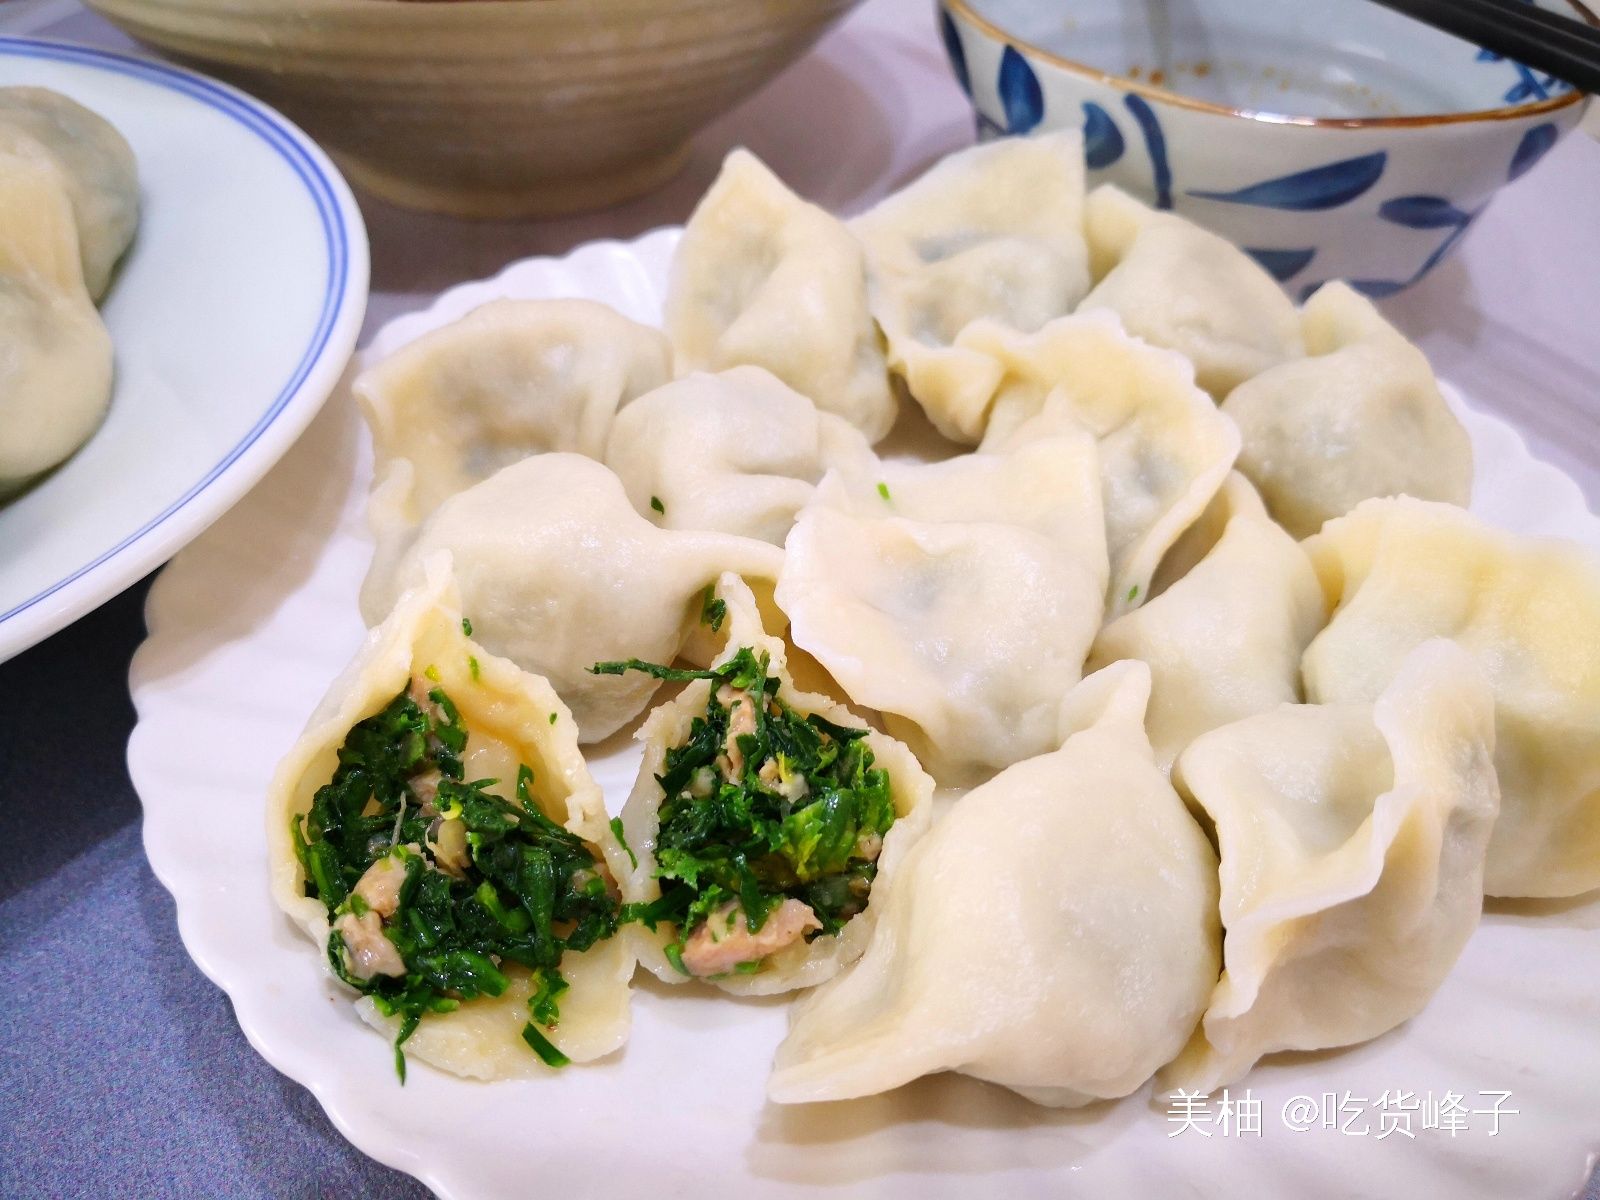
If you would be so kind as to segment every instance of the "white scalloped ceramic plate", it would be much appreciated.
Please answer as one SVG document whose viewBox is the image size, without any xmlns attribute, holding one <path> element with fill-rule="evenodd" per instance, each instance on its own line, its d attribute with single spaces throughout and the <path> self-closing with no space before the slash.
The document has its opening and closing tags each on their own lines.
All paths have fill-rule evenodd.
<svg viewBox="0 0 1600 1200">
<path fill-rule="evenodd" d="M 0 37 L 0 85 L 29 84 L 60 90 L 109 119 L 131 143 L 139 164 L 143 207 L 141 227 L 102 307 L 115 349 L 116 379 L 108 418 L 76 455 L 21 496 L 0 505 L 0 661 L 20 652 L 103 602 L 163 562 L 245 494 L 301 433 L 333 388 L 356 342 L 368 292 L 367 239 L 358 208 L 338 172 L 309 138 L 261 102 L 192 72 L 135 56 L 31 38 Z"/>
<path fill-rule="evenodd" d="M 1600 1138 L 1594 1107 L 1600 1052 L 1600 902 L 1500 906 L 1485 919 L 1455 972 L 1423 1015 L 1396 1032 L 1348 1052 L 1300 1056 L 1257 1070 L 1247 1082 L 1263 1116 L 1259 1137 L 1183 1134 L 1142 1096 L 1080 1112 L 1042 1111 L 999 1089 L 957 1077 L 935 1078 L 869 1101 L 785 1110 L 763 1102 L 765 1068 L 784 1027 L 784 1007 L 640 985 L 632 1041 L 612 1060 L 538 1081 L 474 1085 L 416 1065 L 405 1088 L 396 1085 L 388 1048 L 359 1022 L 301 935 L 274 909 L 266 893 L 261 800 L 273 764 L 362 635 L 354 598 L 369 552 L 361 517 L 370 451 L 344 388 L 301 442 L 245 501 L 175 559 L 150 593 L 148 638 L 132 665 L 132 691 L 140 718 L 129 747 L 131 774 L 146 806 L 145 843 L 155 871 L 176 897 L 180 930 L 198 965 L 230 994 L 244 1032 L 271 1063 L 310 1088 L 355 1145 L 451 1197 L 736 1194 L 754 1197 L 866 1192 L 885 1197 L 1058 1195 L 1570 1197 L 1581 1188 Z M 631 244 L 592 244 L 561 260 L 535 259 L 446 294 L 428 311 L 392 322 L 367 353 L 381 354 L 495 296 L 588 296 L 653 321 L 675 233 L 661 230 Z M 1516 433 L 1494 417 L 1466 412 L 1477 455 L 1481 514 L 1516 529 L 1564 534 L 1600 547 L 1600 529 L 1571 480 L 1531 457 Z M 1280 1110 L 1297 1094 L 1367 1097 L 1400 1090 L 1442 1098 L 1448 1089 L 1485 1108 L 1480 1091 L 1510 1091 L 1498 1136 L 1480 1116 L 1455 1138 L 1410 1116 L 1413 1137 L 1366 1135 L 1285 1127 Z M 614 809 L 625 793 L 637 756 L 609 744 L 598 767 Z"/>
</svg>

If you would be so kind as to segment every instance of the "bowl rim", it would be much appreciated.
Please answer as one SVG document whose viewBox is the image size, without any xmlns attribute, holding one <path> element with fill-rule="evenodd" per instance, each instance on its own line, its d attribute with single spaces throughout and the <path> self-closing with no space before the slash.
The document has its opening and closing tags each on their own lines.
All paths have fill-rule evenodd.
<svg viewBox="0 0 1600 1200">
<path fill-rule="evenodd" d="M 1026 39 L 1014 35 L 974 9 L 972 0 L 937 0 L 943 9 L 1003 44 L 1022 49 L 1063 70 L 1121 90 L 1178 107 L 1269 124 L 1306 127 L 1358 129 L 1421 127 L 1482 121 L 1511 120 L 1553 112 L 1587 100 L 1590 94 L 1575 88 L 1563 94 L 1527 104 L 1507 105 L 1484 110 L 1396 116 L 1349 117 L 1314 117 L 1234 107 L 1213 103 L 1070 59 Z M 1600 29 L 1600 17 L 1582 0 L 1565 0 L 1580 20 Z"/>
</svg>

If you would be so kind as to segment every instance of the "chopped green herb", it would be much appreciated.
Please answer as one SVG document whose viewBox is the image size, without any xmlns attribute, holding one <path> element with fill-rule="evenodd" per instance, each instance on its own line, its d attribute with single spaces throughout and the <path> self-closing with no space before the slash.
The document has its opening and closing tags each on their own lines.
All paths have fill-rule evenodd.
<svg viewBox="0 0 1600 1200">
<path fill-rule="evenodd" d="M 556 712 L 552 712 L 549 716 L 549 724 L 554 726 L 557 722 L 559 716 Z"/>
<path fill-rule="evenodd" d="M 887 502 L 891 500 L 891 494 L 888 486 L 886 482 L 880 481 L 877 485 L 877 491 L 881 498 Z"/>
<path fill-rule="evenodd" d="M 397 1074 L 405 1080 L 403 1044 L 429 1014 L 454 1010 L 464 1000 L 505 993 L 511 963 L 534 972 L 536 984 L 523 1037 L 544 1062 L 559 1066 L 567 1059 L 538 1029 L 557 1025 L 559 997 L 568 987 L 559 969 L 565 951 L 581 952 L 616 933 L 620 916 L 592 848 L 541 812 L 531 792 L 533 771 L 521 765 L 510 801 L 494 791 L 497 779 L 465 780 L 462 760 L 468 734 L 458 709 L 441 688 L 433 687 L 425 704 L 403 691 L 381 712 L 353 726 L 341 747 L 333 779 L 315 793 L 310 809 L 291 823 L 295 850 L 306 872 L 306 894 L 323 901 L 333 926 L 326 952 L 337 976 L 372 999 L 380 1013 L 401 1018 L 395 1043 Z M 384 938 L 399 956 L 404 974 L 358 974 L 351 938 L 381 953 Z M 404 873 L 380 911 L 377 887 L 368 896 L 362 879 L 374 870 Z"/>
<path fill-rule="evenodd" d="M 626 853 L 633 868 L 638 869 L 638 859 L 625 837 L 623 822 L 619 816 L 610 820 L 610 827 L 620 846 Z"/>
<path fill-rule="evenodd" d="M 1130 604 L 1136 599 L 1140 590 L 1139 586 L 1136 582 L 1129 590 L 1127 594 L 1127 600 Z"/>
<path fill-rule="evenodd" d="M 439 683 L 441 679 L 441 675 L 435 665 L 430 665 L 425 669 L 424 674 L 427 679 L 434 683 Z"/>
<path fill-rule="evenodd" d="M 471 620 L 463 616 L 461 623 L 461 627 L 463 635 L 470 638 L 473 633 L 473 628 Z"/>
<path fill-rule="evenodd" d="M 726 618 L 727 612 L 726 601 L 715 596 L 714 585 L 708 584 L 703 592 L 700 621 L 704 624 L 709 625 L 713 633 L 719 632 Z"/>
<path fill-rule="evenodd" d="M 650 506 L 656 513 L 664 515 L 665 509 L 663 502 L 656 496 L 652 495 L 650 502 Z"/>
<path fill-rule="evenodd" d="M 638 670 L 666 680 L 712 680 L 705 714 L 694 718 L 685 741 L 667 752 L 662 773 L 656 777 L 663 794 L 656 854 L 662 896 L 656 901 L 628 906 L 622 920 L 638 920 L 652 929 L 665 920 L 676 927 L 677 937 L 665 950 L 670 963 L 687 974 L 682 957 L 688 937 L 716 913 L 729 922 L 741 912 L 748 931 L 758 932 L 774 910 L 791 898 L 807 906 L 821 927 L 807 936 L 835 933 L 866 904 L 883 838 L 896 817 L 887 771 L 875 767 L 865 730 L 840 726 L 816 714 L 802 715 L 777 697 L 778 679 L 769 674 L 766 656 L 744 647 L 720 667 L 696 672 L 636 661 L 595 664 L 597 674 Z M 745 972 L 759 969 L 759 962 L 736 968 Z"/>
<path fill-rule="evenodd" d="M 478 681 L 480 677 L 480 665 L 475 656 L 469 656 L 468 663 L 470 676 L 473 681 Z"/>
</svg>

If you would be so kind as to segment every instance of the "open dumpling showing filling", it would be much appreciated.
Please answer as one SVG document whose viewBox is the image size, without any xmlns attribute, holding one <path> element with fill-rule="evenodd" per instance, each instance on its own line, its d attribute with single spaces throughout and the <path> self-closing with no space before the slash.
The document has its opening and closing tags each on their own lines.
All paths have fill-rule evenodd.
<svg viewBox="0 0 1600 1200">
<path fill-rule="evenodd" d="M 619 1047 L 627 1036 L 632 957 L 617 931 L 621 911 L 613 873 L 623 859 L 606 822 L 602 796 L 582 759 L 571 714 L 545 681 L 487 653 L 470 638 L 445 555 L 429 561 L 426 583 L 406 595 L 333 687 L 276 773 L 268 801 L 268 835 L 274 897 L 325 953 L 331 973 L 359 994 L 361 1018 L 393 1037 L 402 1078 L 406 1051 L 459 1076 L 502 1078 L 599 1057 Z"/>
<path fill-rule="evenodd" d="M 663 980 L 710 979 L 731 992 L 767 994 L 820 983 L 861 953 L 869 929 L 867 910 L 875 880 L 928 825 L 932 784 L 905 746 L 867 727 L 839 704 L 796 688 L 787 670 L 785 643 L 766 632 L 752 592 L 737 576 L 725 575 L 706 600 L 706 619 L 726 640 L 710 669 L 686 672 L 640 662 L 599 664 L 600 671 L 642 670 L 689 684 L 676 698 L 660 707 L 639 731 L 646 748 L 639 779 L 622 815 L 624 847 L 636 859 L 622 881 L 629 914 L 638 918 L 639 960 Z"/>
</svg>

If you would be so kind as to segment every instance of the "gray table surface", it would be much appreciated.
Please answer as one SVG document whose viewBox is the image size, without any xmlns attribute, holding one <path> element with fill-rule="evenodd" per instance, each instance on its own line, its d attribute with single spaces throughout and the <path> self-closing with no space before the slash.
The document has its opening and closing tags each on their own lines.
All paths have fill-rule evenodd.
<svg viewBox="0 0 1600 1200">
<path fill-rule="evenodd" d="M 140 846 L 139 804 L 124 768 L 124 747 L 134 719 L 125 681 L 129 658 L 142 637 L 145 581 L 41 645 L 0 667 L 0 761 L 10 825 L 0 863 L 0 1197 L 160 1196 L 265 1197 L 424 1196 L 421 1185 L 366 1158 L 341 1139 L 310 1095 L 260 1060 L 239 1031 L 227 1000 L 190 962 L 178 937 L 171 900 L 152 875 Z M 730 145 L 748 143 L 805 193 L 841 210 L 860 208 L 934 156 L 970 137 L 970 116 L 946 74 L 925 0 L 872 0 L 766 90 L 704 132 L 683 175 L 653 197 L 592 216 L 550 222 L 468 224 L 406 214 L 363 197 L 373 245 L 374 290 L 365 336 L 395 314 L 424 304 L 444 286 L 493 273 L 514 257 L 563 251 L 593 236 L 629 236 L 684 217 Z M 1449 377 L 1517 422 L 1537 452 L 1575 475 L 1594 506 L 1600 503 L 1600 147 L 1575 136 L 1486 214 L 1457 259 L 1385 307 Z M 119 33 L 69 0 L 10 0 L 0 5 L 0 32 L 37 32 L 107 46 L 127 45 Z"/>
</svg>

